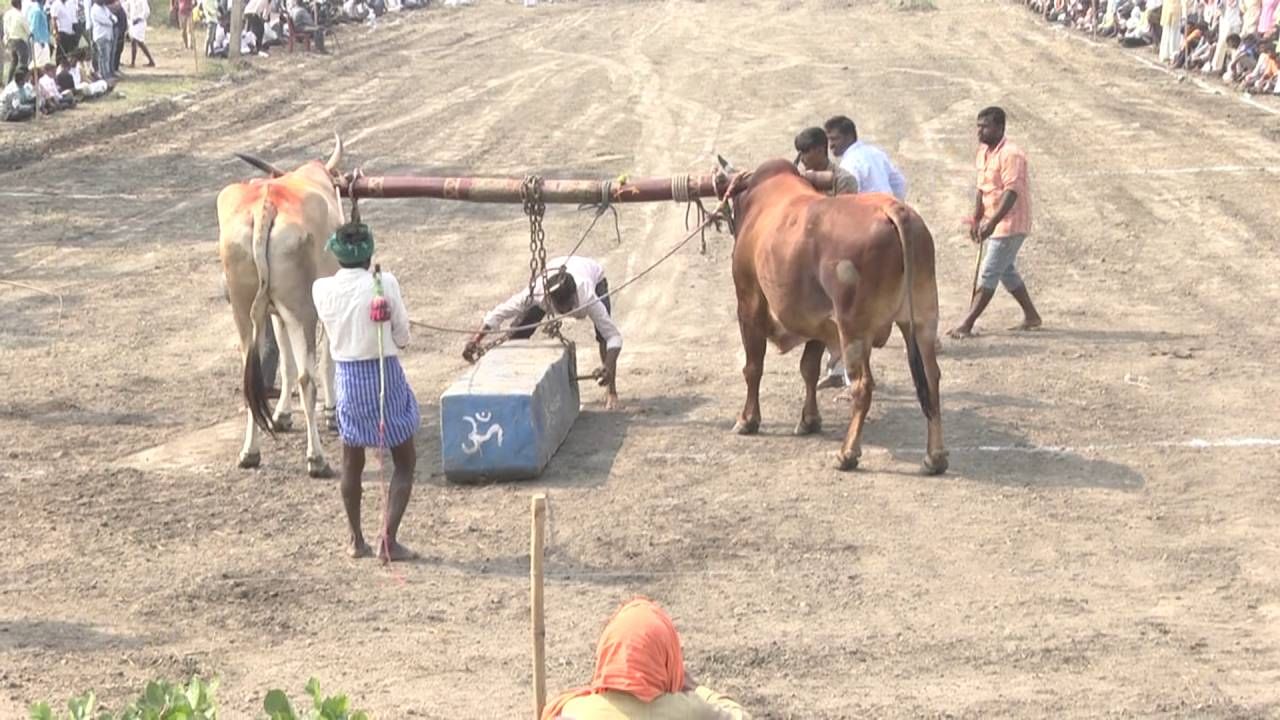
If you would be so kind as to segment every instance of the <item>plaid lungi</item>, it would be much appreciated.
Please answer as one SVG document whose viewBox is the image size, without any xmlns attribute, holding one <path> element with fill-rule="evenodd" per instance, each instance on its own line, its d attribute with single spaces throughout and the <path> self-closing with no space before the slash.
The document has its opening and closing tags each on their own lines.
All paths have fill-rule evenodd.
<svg viewBox="0 0 1280 720">
<path fill-rule="evenodd" d="M 336 398 L 339 433 L 345 445 L 356 447 L 379 447 L 381 443 L 379 432 L 379 360 L 336 361 Z M 416 398 L 408 384 L 397 356 L 385 357 L 385 436 L 386 448 L 395 447 L 412 438 L 421 423 Z"/>
</svg>

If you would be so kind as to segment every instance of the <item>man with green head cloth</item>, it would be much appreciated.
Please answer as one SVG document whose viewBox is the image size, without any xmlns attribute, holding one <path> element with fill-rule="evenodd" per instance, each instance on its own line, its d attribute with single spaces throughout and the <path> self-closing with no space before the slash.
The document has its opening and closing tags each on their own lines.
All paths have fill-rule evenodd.
<svg viewBox="0 0 1280 720">
<path fill-rule="evenodd" d="M 394 463 L 387 511 L 377 553 L 383 560 L 404 560 L 414 555 L 395 538 L 411 494 L 416 462 L 414 435 L 420 424 L 419 408 L 396 355 L 409 342 L 409 322 L 397 278 L 385 271 L 377 277 L 369 270 L 374 248 L 373 235 L 363 223 L 349 223 L 339 228 L 327 245 L 342 267 L 334 276 L 317 279 L 313 286 L 313 299 L 328 339 L 335 366 L 337 417 L 343 445 L 343 466 L 341 490 L 350 530 L 350 556 L 363 557 L 373 553 L 363 536 L 360 518 L 365 447 L 389 447 Z M 375 320 L 374 303 L 383 309 L 385 320 Z"/>
</svg>

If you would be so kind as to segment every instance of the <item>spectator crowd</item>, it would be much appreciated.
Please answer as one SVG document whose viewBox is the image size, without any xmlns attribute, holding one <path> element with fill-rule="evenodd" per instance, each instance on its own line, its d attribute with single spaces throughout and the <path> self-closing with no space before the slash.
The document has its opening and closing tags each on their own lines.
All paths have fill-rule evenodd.
<svg viewBox="0 0 1280 720">
<path fill-rule="evenodd" d="M 1280 66 L 1277 59 L 1277 38 L 1280 33 L 1280 0 L 1024 0 L 1026 5 L 1050 21 L 1116 40 L 1121 46 L 1130 48 L 1151 47 L 1161 62 L 1169 67 L 1216 77 L 1235 89 L 1248 94 L 1280 94 Z"/>
<path fill-rule="evenodd" d="M 122 77 L 121 68 L 125 50 L 129 48 L 129 67 L 135 67 L 140 50 L 149 68 L 156 65 L 146 41 L 151 10 L 149 0 L 0 0 L 6 7 L 0 32 L 0 88 L 0 121 L 16 122 L 32 119 L 37 113 L 51 114 L 112 92 Z M 300 41 L 308 48 L 324 54 L 327 29 L 341 22 L 366 22 L 376 26 L 377 18 L 389 12 L 425 7 L 428 0 L 246 0 L 239 50 L 241 55 L 266 55 L 268 47 Z M 197 49 L 197 28 L 204 26 L 203 52 L 206 57 L 227 57 L 230 49 L 230 0 L 171 0 L 169 23 L 180 30 L 185 50 Z"/>
</svg>

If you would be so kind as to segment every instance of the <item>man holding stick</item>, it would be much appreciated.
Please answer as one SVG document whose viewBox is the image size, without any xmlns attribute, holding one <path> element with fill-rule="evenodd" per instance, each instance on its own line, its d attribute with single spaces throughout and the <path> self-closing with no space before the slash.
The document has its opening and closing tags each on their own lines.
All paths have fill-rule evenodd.
<svg viewBox="0 0 1280 720">
<path fill-rule="evenodd" d="M 1005 137 L 1006 114 L 1000 107 L 988 107 L 979 112 L 977 124 L 980 147 L 977 155 L 978 187 L 970 234 L 972 241 L 984 247 L 981 265 L 967 317 L 947 334 L 956 339 L 972 337 L 974 325 L 994 296 L 997 285 L 1002 284 L 1018 302 L 1024 313 L 1023 322 L 1014 330 L 1031 330 L 1041 327 L 1042 321 L 1015 266 L 1017 254 L 1031 228 L 1031 204 L 1028 168 L 1025 153 Z"/>
<path fill-rule="evenodd" d="M 373 554 L 363 535 L 361 521 L 362 483 L 366 448 L 389 448 L 394 464 L 377 554 L 384 562 L 414 559 L 417 555 L 397 541 L 397 533 L 412 492 L 416 462 L 414 436 L 420 425 L 419 407 L 397 356 L 409 341 L 409 321 L 398 283 L 392 273 L 370 273 L 370 262 L 375 248 L 373 235 L 364 224 L 353 223 L 338 228 L 325 247 L 337 257 L 341 268 L 334 276 L 318 278 L 312 286 L 313 301 L 327 337 L 335 367 L 337 413 L 343 448 L 341 492 L 350 530 L 349 556 L 357 559 Z M 379 307 L 377 320 L 374 316 L 375 302 Z"/>
</svg>

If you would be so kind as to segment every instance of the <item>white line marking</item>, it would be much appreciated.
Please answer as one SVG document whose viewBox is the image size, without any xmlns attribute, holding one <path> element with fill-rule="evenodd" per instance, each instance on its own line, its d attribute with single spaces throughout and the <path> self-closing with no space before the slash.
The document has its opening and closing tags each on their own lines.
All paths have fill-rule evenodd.
<svg viewBox="0 0 1280 720">
<path fill-rule="evenodd" d="M 106 200 L 110 199 L 141 200 L 143 196 L 128 194 L 96 194 L 68 193 L 60 191 L 0 191 L 0 196 L 19 198 L 28 198 L 58 200 Z M 165 194 L 168 198 L 174 194 Z"/>
<path fill-rule="evenodd" d="M 1250 438 L 1246 437 L 1208 440 L 1199 438 L 1181 441 L 1163 441 L 1085 445 L 1081 446 L 1016 446 L 986 445 L 946 448 L 949 452 L 1042 454 L 1084 454 L 1118 450 L 1139 449 L 1189 449 L 1198 450 L 1217 449 L 1280 448 L 1280 438 Z M 905 453 L 924 452 L 924 448 L 899 448 L 894 450 L 884 449 L 888 452 L 900 452 Z"/>
<path fill-rule="evenodd" d="M 1118 176 L 1174 176 L 1196 174 L 1248 174 L 1253 173 L 1280 174 L 1280 169 L 1266 166 L 1224 165 L 1202 166 L 1159 168 L 1114 169 L 1045 174 L 1036 177 L 1051 178 L 1072 178 Z"/>
</svg>

